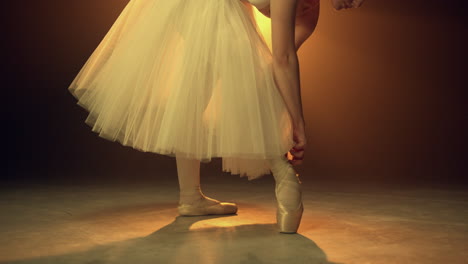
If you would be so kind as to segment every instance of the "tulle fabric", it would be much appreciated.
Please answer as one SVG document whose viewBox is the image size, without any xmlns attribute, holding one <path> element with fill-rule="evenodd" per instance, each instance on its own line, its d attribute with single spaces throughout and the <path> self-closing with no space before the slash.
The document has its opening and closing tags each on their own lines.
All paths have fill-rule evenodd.
<svg viewBox="0 0 468 264">
<path fill-rule="evenodd" d="M 201 1 L 181 0 L 130 0 L 115 22 L 74 79 L 69 88 L 80 106 L 89 112 L 85 122 L 101 137 L 141 151 L 157 153 L 173 157 L 177 154 L 184 157 L 198 159 L 202 162 L 210 162 L 213 157 L 222 157 L 223 171 L 246 176 L 251 180 L 270 173 L 267 159 L 282 156 L 293 147 L 291 119 L 274 81 L 271 66 L 271 53 L 253 19 L 249 4 L 236 0 L 205 0 Z"/>
</svg>

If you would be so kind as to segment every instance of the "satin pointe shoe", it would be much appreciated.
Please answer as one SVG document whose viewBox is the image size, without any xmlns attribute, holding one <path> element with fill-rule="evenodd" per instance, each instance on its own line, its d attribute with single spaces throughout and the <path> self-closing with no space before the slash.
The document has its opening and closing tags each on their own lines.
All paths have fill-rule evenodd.
<svg viewBox="0 0 468 264">
<path fill-rule="evenodd" d="M 192 203 L 179 203 L 178 211 L 181 216 L 190 216 L 213 215 L 237 214 L 237 206 L 235 203 L 221 202 L 215 199 L 210 198 L 205 196 L 203 196 L 198 199 Z"/>
<path fill-rule="evenodd" d="M 275 191 L 277 202 L 277 209 L 276 218 L 278 227 L 281 233 L 293 234 L 298 232 L 297 231 L 301 221 L 304 208 L 303 207 L 302 198 L 301 183 L 299 179 L 299 174 L 297 174 L 291 164 L 287 160 L 287 158 L 272 160 L 272 165 L 271 169 L 276 182 Z"/>
</svg>

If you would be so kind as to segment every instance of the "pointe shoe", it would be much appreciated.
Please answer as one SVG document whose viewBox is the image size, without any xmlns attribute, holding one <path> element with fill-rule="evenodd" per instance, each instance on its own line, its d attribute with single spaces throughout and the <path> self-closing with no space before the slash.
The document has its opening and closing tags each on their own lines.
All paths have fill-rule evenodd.
<svg viewBox="0 0 468 264">
<path fill-rule="evenodd" d="M 221 202 L 217 200 L 207 197 L 203 197 L 194 203 L 189 204 L 187 203 L 179 203 L 178 211 L 181 216 L 191 216 L 212 215 L 218 215 L 233 214 L 237 213 L 237 206 L 235 203 Z"/>
<path fill-rule="evenodd" d="M 281 233 L 293 234 L 298 232 L 297 231 L 301 221 L 304 208 L 303 207 L 302 198 L 301 183 L 291 164 L 286 161 L 282 163 L 276 163 L 277 168 L 274 168 L 274 175 L 276 183 L 275 192 L 277 200 L 277 209 L 276 218 L 278 227 Z"/>
<path fill-rule="evenodd" d="M 293 234 L 296 233 L 300 224 L 303 212 L 303 206 L 302 202 L 301 202 L 298 208 L 294 210 L 289 210 L 284 207 L 279 203 L 278 204 L 278 208 L 276 216 L 278 226 L 281 233 Z"/>
</svg>

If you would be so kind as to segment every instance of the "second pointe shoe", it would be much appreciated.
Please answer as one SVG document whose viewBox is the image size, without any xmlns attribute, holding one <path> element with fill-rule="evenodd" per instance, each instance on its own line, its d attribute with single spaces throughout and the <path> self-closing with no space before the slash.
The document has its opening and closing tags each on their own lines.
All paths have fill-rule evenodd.
<svg viewBox="0 0 468 264">
<path fill-rule="evenodd" d="M 281 233 L 286 233 L 290 234 L 297 233 L 297 230 L 300 224 L 304 208 L 303 208 L 301 187 L 301 183 L 298 176 L 292 166 L 287 160 L 286 158 L 273 161 L 272 170 L 276 183 L 275 192 L 277 200 L 277 209 L 276 218 L 278 227 Z"/>
<path fill-rule="evenodd" d="M 191 216 L 212 215 L 216 215 L 233 214 L 237 213 L 237 206 L 235 203 L 221 202 L 217 200 L 204 196 L 203 195 L 200 199 L 192 203 L 179 203 L 178 211 L 181 216 Z"/>
</svg>

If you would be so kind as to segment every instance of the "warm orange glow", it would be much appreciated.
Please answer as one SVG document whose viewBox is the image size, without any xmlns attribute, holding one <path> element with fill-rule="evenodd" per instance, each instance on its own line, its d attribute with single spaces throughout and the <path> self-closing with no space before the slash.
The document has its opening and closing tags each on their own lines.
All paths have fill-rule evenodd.
<svg viewBox="0 0 468 264">
<path fill-rule="evenodd" d="M 257 23 L 259 27 L 261 32 L 265 39 L 270 50 L 272 50 L 271 41 L 271 19 L 265 16 L 255 8 L 253 8 L 254 12 L 254 16 Z"/>
</svg>

